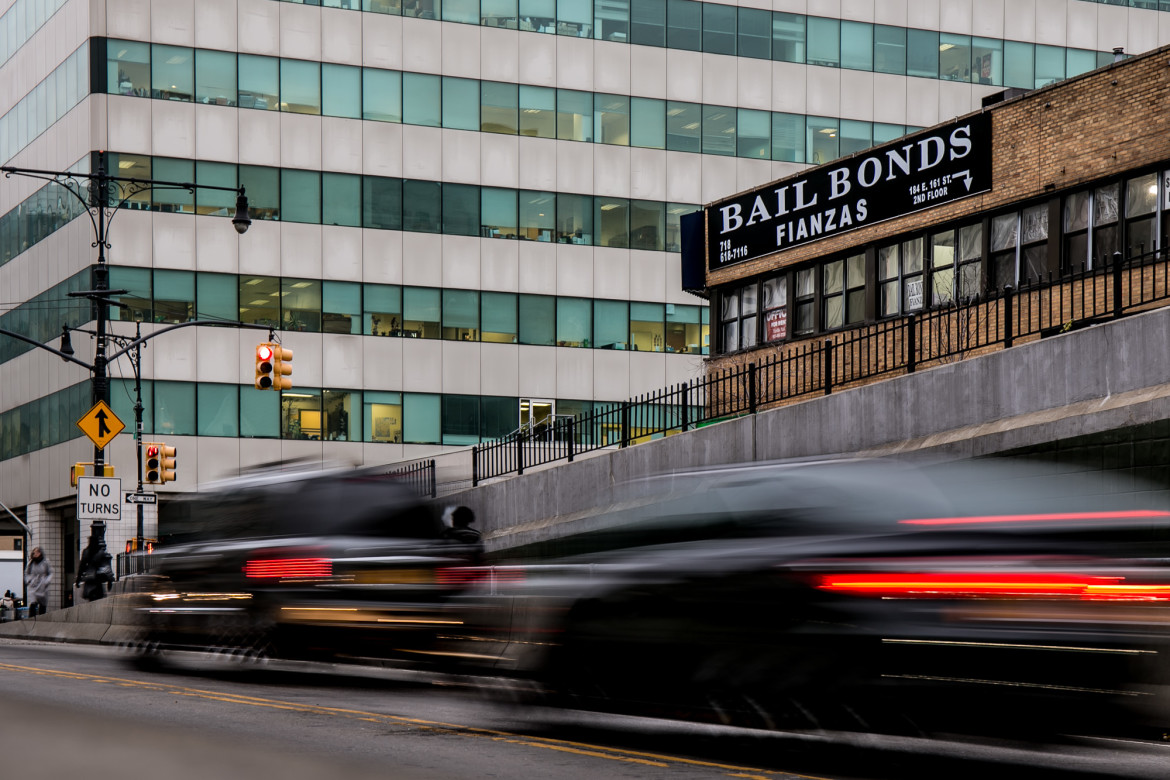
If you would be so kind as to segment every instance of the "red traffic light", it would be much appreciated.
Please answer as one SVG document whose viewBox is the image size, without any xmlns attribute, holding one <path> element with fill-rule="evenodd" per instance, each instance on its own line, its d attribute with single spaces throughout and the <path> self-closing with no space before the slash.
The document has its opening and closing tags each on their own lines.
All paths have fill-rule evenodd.
<svg viewBox="0 0 1170 780">
<path fill-rule="evenodd" d="M 273 356 L 273 349 L 267 344 L 260 344 L 257 349 L 257 358 L 262 361 L 270 361 Z"/>
<path fill-rule="evenodd" d="M 159 454 L 159 449 L 157 445 L 151 444 L 146 447 L 146 456 L 149 458 L 156 458 Z"/>
</svg>

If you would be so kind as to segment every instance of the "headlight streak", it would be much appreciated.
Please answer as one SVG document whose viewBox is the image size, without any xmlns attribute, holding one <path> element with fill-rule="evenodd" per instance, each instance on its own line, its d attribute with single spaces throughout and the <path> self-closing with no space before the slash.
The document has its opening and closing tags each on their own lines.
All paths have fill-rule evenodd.
<svg viewBox="0 0 1170 780">
<path fill-rule="evenodd" d="M 1073 652 L 1130 655 L 1158 655 L 1157 651 L 1153 650 L 1090 647 L 1050 645 L 1042 645 L 1018 643 L 1005 643 L 962 641 L 905 639 L 882 638 L 882 644 L 894 644 L 991 648 L 1041 650 Z"/>
</svg>

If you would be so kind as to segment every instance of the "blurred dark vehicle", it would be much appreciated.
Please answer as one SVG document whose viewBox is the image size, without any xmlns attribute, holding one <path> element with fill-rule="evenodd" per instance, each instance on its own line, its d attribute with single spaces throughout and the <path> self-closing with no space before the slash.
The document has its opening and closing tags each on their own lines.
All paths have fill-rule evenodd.
<svg viewBox="0 0 1170 780">
<path fill-rule="evenodd" d="M 355 470 L 314 475 L 251 476 L 212 487 L 185 501 L 182 525 L 188 530 L 171 538 L 152 553 L 150 574 L 141 579 L 133 602 L 145 629 L 136 660 L 143 664 L 156 664 L 167 650 L 208 650 L 246 657 L 336 659 L 360 657 L 433 660 L 436 633 L 461 621 L 448 604 L 460 587 L 443 576 L 444 570 L 476 561 L 480 548 L 443 539 L 444 524 L 408 487 L 385 477 Z"/>
<path fill-rule="evenodd" d="M 1112 486 L 1105 475 L 1061 472 L 1019 463 L 976 463 L 918 468 L 881 460 L 755 465 L 679 474 L 638 484 L 630 500 L 597 522 L 608 527 L 567 541 L 577 554 L 556 559 L 466 570 L 463 578 L 479 582 L 467 614 L 482 668 L 512 678 L 505 689 L 527 701 L 575 708 L 697 719 L 757 727 L 912 732 L 955 730 L 1021 735 L 1044 732 L 1135 733 L 1170 725 L 1166 708 L 1170 615 L 1170 514 L 1166 494 L 1126 479 Z"/>
</svg>

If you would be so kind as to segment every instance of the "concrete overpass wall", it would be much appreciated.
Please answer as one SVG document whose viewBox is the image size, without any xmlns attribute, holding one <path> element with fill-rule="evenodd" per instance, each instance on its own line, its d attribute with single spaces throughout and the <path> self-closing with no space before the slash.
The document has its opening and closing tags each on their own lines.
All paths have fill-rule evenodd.
<svg viewBox="0 0 1170 780">
<path fill-rule="evenodd" d="M 979 456 L 1170 418 L 1170 307 L 796 404 L 515 477 L 443 497 L 442 504 L 466 504 L 475 510 L 489 550 L 499 550 L 589 530 L 595 510 L 620 500 L 619 484 L 642 477 L 699 467 L 749 461 L 846 454 L 891 455 L 953 459 Z"/>
</svg>

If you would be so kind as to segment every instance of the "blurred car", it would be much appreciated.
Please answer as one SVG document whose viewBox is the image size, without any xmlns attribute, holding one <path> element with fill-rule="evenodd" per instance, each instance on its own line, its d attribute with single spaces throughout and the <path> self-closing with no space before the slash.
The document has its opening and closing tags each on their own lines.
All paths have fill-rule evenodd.
<svg viewBox="0 0 1170 780">
<path fill-rule="evenodd" d="M 1129 482 L 1110 491 L 1105 475 L 1062 472 L 1015 463 L 977 463 L 919 468 L 883 461 L 852 460 L 756 465 L 691 472 L 637 484 L 630 500 L 596 522 L 607 528 L 565 542 L 578 553 L 556 559 L 466 570 L 463 579 L 479 582 L 465 613 L 484 671 L 510 676 L 509 690 L 531 701 L 585 709 L 692 718 L 763 727 L 881 730 L 1076 731 L 1140 730 L 1170 725 L 1166 692 L 1170 626 L 1170 511 L 1164 493 Z"/>
<path fill-rule="evenodd" d="M 362 657 L 427 660 L 433 657 L 436 633 L 461 621 L 448 605 L 459 585 L 442 576 L 443 569 L 464 566 L 477 560 L 479 545 L 457 543 L 444 538 L 444 523 L 408 487 L 375 473 L 349 470 L 310 475 L 251 476 L 214 486 L 184 501 L 180 531 L 150 555 L 151 569 L 132 601 L 144 630 L 136 660 L 143 664 L 156 664 L 167 650 L 209 650 L 247 657 L 340 659 Z"/>
</svg>

